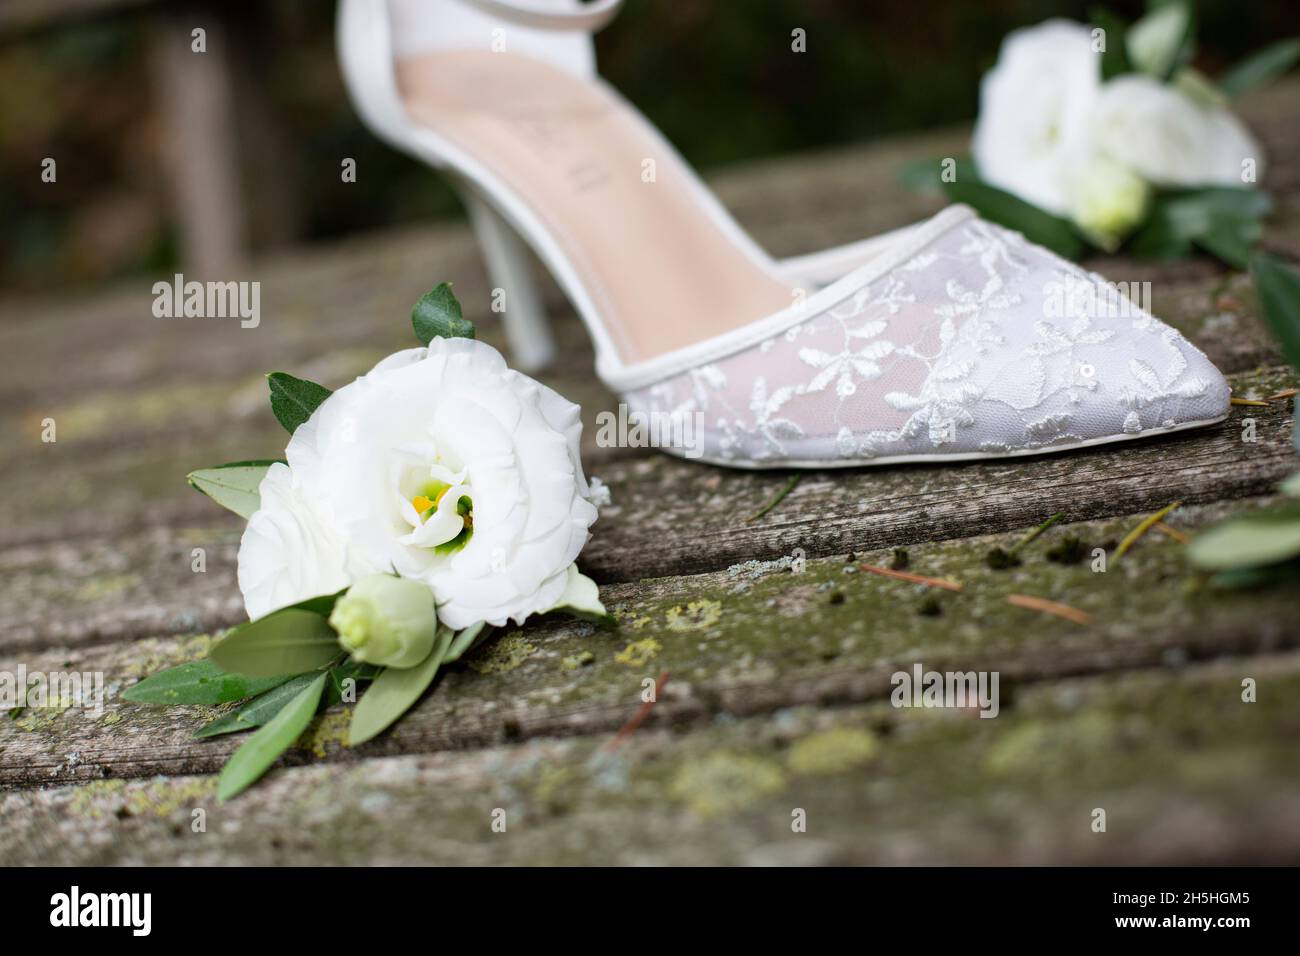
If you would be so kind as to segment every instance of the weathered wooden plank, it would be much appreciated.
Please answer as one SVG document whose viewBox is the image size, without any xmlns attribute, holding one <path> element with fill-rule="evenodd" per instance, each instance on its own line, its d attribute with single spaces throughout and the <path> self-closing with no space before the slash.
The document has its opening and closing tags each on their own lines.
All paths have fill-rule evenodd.
<svg viewBox="0 0 1300 956">
<path fill-rule="evenodd" d="M 710 721 L 717 713 L 768 714 L 793 705 L 854 703 L 883 697 L 893 671 L 920 661 L 930 667 L 998 669 L 1010 683 L 1218 656 L 1251 654 L 1300 645 L 1294 622 L 1294 595 L 1284 590 L 1248 594 L 1199 591 L 1176 542 L 1152 535 L 1105 573 L 1093 572 L 1091 548 L 1112 549 L 1141 516 L 1054 526 L 1025 551 L 1022 565 L 997 571 L 988 564 L 993 546 L 1008 547 L 1021 533 L 922 545 L 908 549 L 911 572 L 954 578 L 966 587 L 961 594 L 940 593 L 854 570 L 858 563 L 888 564 L 889 550 L 810 561 L 797 573 L 789 556 L 776 564 L 608 587 L 605 599 L 622 624 L 616 633 L 562 620 L 506 632 L 480 656 L 440 677 L 440 685 L 394 731 L 354 751 L 339 748 L 347 718 L 342 710 L 325 719 L 331 760 L 491 745 L 526 737 L 613 731 L 637 707 L 644 682 L 667 670 L 671 678 L 653 720 L 677 726 Z M 124 686 L 164 666 L 203 656 L 208 638 L 158 638 L 101 646 L 3 652 L 0 669 L 101 671 L 109 691 L 104 711 L 96 718 L 75 707 L 30 710 L 0 721 L 0 785 L 23 786 L 51 782 L 211 771 L 239 743 L 234 738 L 196 742 L 189 735 L 216 712 L 134 705 L 117 696 Z M 1036 594 L 1095 615 L 1095 625 L 1081 626 L 1007 604 L 1009 593 Z M 1179 511 L 1170 521 L 1188 530 L 1249 505 L 1221 503 Z M 1076 554 L 1048 556 L 1073 537 Z M 185 607 L 182 591 L 172 606 Z"/>
<path fill-rule="evenodd" d="M 778 557 L 797 545 L 814 555 L 1012 529 L 1033 522 L 1042 511 L 1068 507 L 1079 517 L 1098 517 L 1157 507 L 1176 499 L 1196 502 L 1266 493 L 1298 464 L 1291 440 L 1293 401 L 1278 399 L 1265 408 L 1237 407 L 1229 421 L 1206 429 L 1060 455 L 984 463 L 809 472 L 782 506 L 756 523 L 748 520 L 787 480 L 782 474 L 740 472 L 681 461 L 658 453 L 589 464 L 589 470 L 610 485 L 614 499 L 597 524 L 583 561 L 598 579 L 608 582 L 717 569 L 746 559 Z M 238 524 L 184 485 L 183 475 L 198 464 L 278 452 L 246 440 L 237 428 L 221 435 L 219 449 L 185 438 L 168 448 L 129 448 L 89 464 L 79 459 L 58 465 L 62 449 L 51 445 L 49 469 L 11 469 L 0 507 L 0 546 L 92 538 L 116 540 L 141 527 L 201 526 L 229 530 Z M 1293 371 L 1275 368 L 1231 377 L 1237 394 L 1267 397 L 1297 381 Z M 1255 419 L 1258 442 L 1242 442 L 1243 420 Z M 39 552 L 24 551 L 26 563 L 40 563 Z M 69 507 L 69 502 L 94 501 L 94 507 Z"/>
<path fill-rule="evenodd" d="M 231 522 L 215 526 L 151 527 L 110 539 L 87 538 L 14 547 L 0 553 L 0 591 L 7 614 L 0 630 L 0 647 L 10 651 L 27 648 L 68 647 L 148 636 L 187 634 L 231 626 L 245 618 L 235 573 L 240 528 L 234 515 Z"/>
<path fill-rule="evenodd" d="M 1266 492 L 1300 464 L 1289 441 L 1294 418 L 1292 400 L 1278 400 L 1265 408 L 1239 407 L 1231 421 L 1201 432 L 1028 461 L 808 474 L 782 505 L 759 521 L 748 521 L 786 478 L 697 466 L 658 455 L 623 466 L 608 461 L 600 472 L 612 487 L 613 504 L 604 511 L 582 561 L 606 582 L 718 568 L 750 559 L 771 559 L 799 547 L 812 557 L 871 547 L 896 546 L 1027 525 L 1052 510 L 1067 509 L 1078 518 L 1160 507 L 1172 500 L 1202 501 Z M 55 540 L 12 546 L 0 555 L 0 590 L 13 610 L 0 624 L 0 646 L 24 647 L 206 630 L 236 624 L 241 613 L 234 580 L 234 555 L 242 522 L 183 485 L 184 461 L 200 454 L 183 445 L 157 459 L 139 451 L 123 452 L 74 484 L 32 475 L 27 510 L 63 515 L 48 531 Z M 1234 378 L 1242 395 L 1269 396 L 1293 378 L 1276 371 Z M 1256 443 L 1241 441 L 1245 419 L 1254 418 Z M 194 549 L 203 547 L 206 572 L 193 572 Z M 149 507 L 132 530 L 121 527 L 145 502 Z M 228 435 L 225 458 L 236 457 L 240 437 Z M 10 499 L 24 500 L 24 484 L 9 488 Z M 95 502 L 91 509 L 65 506 L 86 499 Z M 114 481 L 103 478 L 121 465 Z"/>
<path fill-rule="evenodd" d="M 264 373 L 282 368 L 336 387 L 361 374 L 387 353 L 414 344 L 403 317 L 410 304 L 372 289 L 368 304 L 359 310 L 342 294 L 343 306 L 300 299 L 307 292 L 318 293 L 318 285 L 300 290 L 295 284 L 275 295 L 285 268 L 273 271 L 266 295 L 267 328 L 241 330 L 233 322 L 153 319 L 148 301 L 132 296 L 110 296 L 115 308 L 85 304 L 95 321 L 85 345 L 99 357 L 96 366 L 71 377 L 50 367 L 65 360 L 44 354 L 50 342 L 64 342 L 63 334 L 51 328 L 82 312 L 80 303 L 58 316 L 39 314 L 0 330 L 13 354 L 28 354 L 0 401 L 6 427 L 0 434 L 6 468 L 49 465 L 51 450 L 40 441 L 43 418 L 56 420 L 64 453 L 85 460 L 127 445 L 167 446 L 182 437 L 207 436 L 214 444 L 233 424 L 253 431 L 259 445 L 275 448 L 282 438 L 266 411 Z M 1151 284 L 1153 310 L 1199 345 L 1226 373 L 1280 362 L 1278 348 L 1257 318 L 1258 306 L 1249 277 L 1236 273 Z M 557 301 L 558 291 L 552 290 L 560 359 L 539 377 L 587 410 L 588 457 L 610 457 L 594 445 L 593 415 L 617 402 L 591 373 L 591 343 L 580 322 Z M 476 276 L 458 286 L 466 297 L 467 314 L 481 326 L 482 339 L 505 349 L 499 322 L 486 308 L 488 290 Z M 299 315 L 320 316 L 320 329 L 313 333 L 296 320 Z M 65 330 L 69 339 L 78 339 L 81 323 Z M 411 281 L 403 284 L 408 295 L 419 295 Z M 101 343 L 105 328 L 118 332 Z M 1120 272 L 1123 281 L 1144 281 Z M 375 241 L 381 255 L 389 244 Z M 36 374 L 39 384 L 22 380 Z"/>
<path fill-rule="evenodd" d="M 139 366 L 144 383 L 83 389 L 64 379 L 61 390 L 10 402 L 3 416 L 6 426 L 0 437 L 5 472 L 19 482 L 34 472 L 41 476 L 62 465 L 73 470 L 142 451 L 158 455 L 182 445 L 222 455 L 236 437 L 243 443 L 245 459 L 255 453 L 282 454 L 286 437 L 269 410 L 265 374 L 284 369 L 334 388 L 350 382 L 392 351 L 419 345 L 400 313 L 395 316 L 399 334 L 375 335 L 373 342 L 336 347 L 300 363 L 269 357 L 255 341 L 247 347 L 258 351 L 257 367 L 247 371 L 241 362 L 210 373 L 196 370 L 183 379 L 149 380 L 158 358 Z M 567 359 L 548 372 L 545 381 L 584 408 L 586 426 L 584 456 L 593 460 L 628 454 L 630 450 L 600 449 L 595 445 L 594 415 L 601 409 L 615 405 L 613 397 L 590 372 L 590 357 L 585 335 L 574 323 L 567 323 L 559 339 Z M 57 427 L 55 443 L 43 442 L 44 419 L 53 419 Z M 483 337 L 493 345 L 504 347 L 494 327 Z"/>
<path fill-rule="evenodd" d="M 414 344 L 399 311 L 381 325 L 378 305 L 350 330 L 323 328 L 318 338 L 299 328 L 268 346 L 258 336 L 261 331 L 206 325 L 183 331 L 173 324 L 138 330 L 129 342 L 164 340 L 160 352 L 148 347 L 118 352 L 105 342 L 100 368 L 134 374 L 136 381 L 123 381 L 44 374 L 44 388 L 6 396 L 0 444 L 7 471 L 46 470 L 53 460 L 93 461 L 128 447 L 166 448 L 181 440 L 219 445 L 233 426 L 249 433 L 245 443 L 257 448 L 279 449 L 284 439 L 267 411 L 264 373 L 282 368 L 336 387 L 363 373 L 388 352 Z M 1281 361 L 1277 346 L 1258 319 L 1258 304 L 1248 275 L 1234 274 L 1177 282 L 1152 283 L 1153 310 L 1203 349 L 1226 372 L 1238 372 Z M 539 377 L 584 408 L 585 456 L 595 463 L 627 452 L 595 446 L 595 414 L 616 407 L 617 399 L 591 374 L 592 354 L 586 331 L 571 313 L 559 312 L 555 324 L 562 357 Z M 483 339 L 500 348 L 505 347 L 497 320 L 483 309 L 469 314 L 483 326 Z M 137 303 L 132 314 L 112 311 L 101 322 L 121 329 L 139 324 L 148 304 Z M 57 422 L 61 457 L 52 460 L 52 449 L 41 441 L 42 423 L 48 416 Z M 326 352 L 290 357 L 302 349 L 301 340 L 337 342 Z M 208 365 L 191 367 L 195 355 L 208 356 Z M 42 341 L 49 340 L 48 323 L 41 319 Z M 29 365 L 40 369 L 45 358 L 38 354 Z M 172 354 L 180 354 L 174 368 L 166 368 Z M 20 330 L 33 323 L 18 323 L 10 330 Z"/>
<path fill-rule="evenodd" d="M 487 313 L 486 280 L 462 225 L 441 225 L 357 237 L 325 246 L 277 254 L 248 266 L 238 279 L 260 282 L 260 323 L 254 328 L 241 328 L 239 318 L 156 318 L 152 313 L 153 281 L 172 279 L 167 275 L 126 280 L 87 298 L 8 297 L 1 310 L 9 321 L 0 326 L 0 343 L 5 354 L 24 356 L 0 385 L 0 399 L 4 404 L 115 388 L 240 378 L 264 372 L 268 359 L 311 375 L 311 364 L 328 360 L 329 353 L 357 348 L 386 352 L 413 342 L 406 319 L 415 300 L 441 279 L 455 279 L 468 311 Z M 69 343 L 77 343 L 70 359 Z"/>
<path fill-rule="evenodd" d="M 604 581 L 634 580 L 642 577 L 708 570 L 751 559 L 771 559 L 798 545 L 813 556 L 1006 530 L 1034 522 L 1038 516 L 1063 509 L 1082 519 L 1158 508 L 1172 501 L 1203 502 L 1267 492 L 1300 464 L 1292 442 L 1294 400 L 1284 398 L 1262 408 L 1237 406 L 1228 421 L 1205 429 L 1038 458 L 969 464 L 810 472 L 776 510 L 757 521 L 748 520 L 784 485 L 787 476 L 722 470 L 660 456 L 627 463 L 612 462 L 601 471 L 615 505 L 603 514 L 583 558 L 590 573 Z M 1273 369 L 1232 377 L 1237 394 L 1264 397 L 1297 383 L 1294 371 Z M 1254 419 L 1256 442 L 1243 441 L 1243 422 Z"/>
<path fill-rule="evenodd" d="M 443 277 L 458 278 L 457 289 L 486 340 L 502 345 L 500 326 L 489 308 L 490 290 L 466 230 L 458 224 L 355 238 L 333 246 L 269 258 L 247 270 L 262 287 L 262 322 L 244 330 L 235 319 L 157 319 L 151 313 L 152 281 L 134 280 L 87 300 L 6 300 L 2 312 L 17 319 L 0 324 L 0 353 L 24 359 L 10 364 L 0 388 L 0 464 L 7 493 L 0 500 L 0 544 L 16 544 L 79 535 L 114 535 L 138 526 L 210 521 L 204 506 L 175 482 L 189 469 L 219 459 L 278 454 L 284 439 L 266 411 L 263 374 L 272 355 L 277 366 L 336 385 L 362 371 L 382 355 L 413 342 L 404 318 L 417 295 Z M 818 155 L 762 162 L 722 173 L 713 180 L 743 221 L 777 253 L 798 252 L 860 237 L 923 216 L 939 203 L 895 187 L 896 172 L 908 160 L 955 151 L 965 133 L 947 131 Z M 1257 307 L 1246 277 L 1226 273 L 1204 260 L 1160 265 L 1121 259 L 1090 263 L 1118 280 L 1152 280 L 1155 311 L 1189 335 L 1228 371 L 1277 361 L 1277 352 L 1255 316 Z M 1300 97 L 1284 95 L 1300 88 L 1296 81 L 1245 102 L 1246 114 L 1274 150 L 1267 181 L 1283 200 L 1267 242 L 1281 252 L 1300 246 L 1300 203 L 1287 198 L 1300 191 L 1300 158 L 1284 148 Z M 595 447 L 594 417 L 616 401 L 590 374 L 590 349 L 584 332 L 551 284 L 547 286 L 561 341 L 561 364 L 542 378 L 583 407 L 587 425 L 584 456 L 593 470 L 607 460 L 645 457 L 636 451 Z M 41 422 L 51 416 L 58 424 L 60 444 L 41 443 Z M 67 506 L 94 494 L 93 513 Z"/>
<path fill-rule="evenodd" d="M 117 534 L 142 525 L 212 522 L 219 519 L 211 504 L 189 489 L 184 478 L 192 470 L 234 460 L 282 458 L 288 437 L 271 413 L 262 376 L 211 404 L 186 406 L 189 395 L 164 390 L 148 398 L 147 415 L 163 415 L 167 406 L 181 409 L 176 422 L 135 434 L 113 435 L 117 416 L 110 402 L 65 407 L 52 413 L 57 429 L 57 442 L 41 442 L 42 414 L 30 416 L 21 424 L 23 447 L 4 462 L 0 476 L 7 493 L 0 502 L 0 546 L 92 535 Z M 584 422 L 582 457 L 588 471 L 596 473 L 608 461 L 640 459 L 654 453 L 650 449 L 597 447 L 596 415 L 615 402 L 593 377 L 571 382 L 566 394 L 581 405 Z"/>
<path fill-rule="evenodd" d="M 775 718 L 720 721 L 685 734 L 645 726 L 610 752 L 606 735 L 535 741 L 514 746 L 277 770 L 232 803 L 217 804 L 210 775 L 100 782 L 0 794 L 0 856 L 3 864 L 743 864 L 1155 864 L 1294 863 L 1300 859 L 1300 759 L 1293 732 L 1300 719 L 1300 657 L 1294 654 L 1044 684 L 1004 694 L 997 719 L 979 719 L 970 711 L 897 709 L 885 702 L 836 709 L 790 708 Z M 1241 701 L 1244 677 L 1257 681 L 1258 703 Z M 1094 832 L 1095 810 L 1105 810 L 1105 832 Z M 807 832 L 793 831 L 800 810 Z"/>
<path fill-rule="evenodd" d="M 282 457 L 287 437 L 270 412 L 264 375 L 257 373 L 234 382 L 223 376 L 211 383 L 196 373 L 196 380 L 138 389 L 109 387 L 85 397 L 70 387 L 63 397 L 46 406 L 25 405 L 12 412 L 0 443 L 0 475 L 7 493 L 0 499 L 0 545 L 10 545 L 85 536 L 118 536 L 133 528 L 221 522 L 217 509 L 186 486 L 184 476 L 193 469 L 224 461 Z M 562 367 L 546 377 L 550 383 L 584 409 L 583 460 L 592 469 L 611 459 L 645 457 L 647 449 L 601 448 L 596 445 L 596 415 L 616 402 L 588 370 L 566 372 Z M 277 365 L 336 387 L 366 370 L 389 351 L 383 347 L 358 346 L 334 351 L 303 366 Z M 43 420 L 54 418 L 57 441 L 42 442 Z M 412 333 L 391 348 L 409 347 L 416 342 Z M 74 507 L 70 503 L 92 501 L 95 507 Z"/>
</svg>

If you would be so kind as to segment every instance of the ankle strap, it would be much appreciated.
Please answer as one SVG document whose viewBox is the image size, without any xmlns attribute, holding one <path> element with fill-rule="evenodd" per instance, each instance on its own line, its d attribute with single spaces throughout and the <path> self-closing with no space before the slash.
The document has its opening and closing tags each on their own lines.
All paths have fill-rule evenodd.
<svg viewBox="0 0 1300 956">
<path fill-rule="evenodd" d="M 562 11 L 544 5 L 538 0 L 462 0 L 470 5 L 495 16 L 528 27 L 555 30 L 597 32 L 606 26 L 618 13 L 623 0 L 595 0 L 583 4 L 577 9 Z"/>
</svg>

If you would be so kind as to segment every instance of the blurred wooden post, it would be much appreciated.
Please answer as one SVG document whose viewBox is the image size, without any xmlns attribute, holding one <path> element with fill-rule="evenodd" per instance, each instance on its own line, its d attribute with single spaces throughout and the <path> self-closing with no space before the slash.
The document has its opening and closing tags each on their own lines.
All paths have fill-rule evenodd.
<svg viewBox="0 0 1300 956">
<path fill-rule="evenodd" d="M 160 117 L 167 176 L 180 231 L 183 266 L 204 276 L 222 277 L 238 266 L 246 252 L 246 226 L 239 179 L 237 137 L 229 70 L 228 33 L 210 7 L 198 6 L 159 11 L 151 27 L 151 57 Z M 202 27 L 206 32 L 206 52 L 194 52 L 192 30 Z"/>
<path fill-rule="evenodd" d="M 221 9 L 227 39 L 225 64 L 230 76 L 240 150 L 238 154 L 246 239 L 251 248 L 260 250 L 299 242 L 304 232 L 305 211 L 288 122 L 272 96 L 273 66 L 283 52 L 284 36 L 278 33 L 266 4 L 228 4 Z"/>
<path fill-rule="evenodd" d="M 81 19 L 139 8 L 145 21 L 170 213 L 178 228 L 182 265 L 186 270 L 220 278 L 239 266 L 251 248 L 267 248 L 300 240 L 305 216 L 293 166 L 293 153 L 283 120 L 267 90 L 277 41 L 266 5 L 223 3 L 207 0 L 0 0 L 0 41 Z M 205 52 L 194 52 L 192 30 L 205 29 Z"/>
</svg>

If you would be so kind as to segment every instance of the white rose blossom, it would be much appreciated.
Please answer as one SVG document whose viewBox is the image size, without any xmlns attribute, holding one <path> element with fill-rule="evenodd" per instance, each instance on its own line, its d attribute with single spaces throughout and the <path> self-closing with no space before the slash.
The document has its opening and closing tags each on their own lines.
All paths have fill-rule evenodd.
<svg viewBox="0 0 1300 956">
<path fill-rule="evenodd" d="M 295 488 L 312 509 L 299 515 L 304 522 L 317 521 L 341 544 L 339 551 L 316 556 L 330 572 L 341 562 L 348 582 L 375 573 L 392 573 L 424 582 L 434 592 L 439 620 L 455 630 L 482 621 L 498 626 L 554 607 L 565 593 L 569 569 L 585 543 L 596 513 L 579 459 L 580 410 L 552 390 L 511 369 L 496 350 L 471 338 L 434 339 L 429 347 L 398 352 L 325 400 L 293 434 L 286 453 Z M 312 556 L 267 536 L 246 537 L 240 553 L 240 581 L 243 588 L 245 563 L 258 569 L 262 588 L 280 572 L 271 593 L 287 603 L 330 591 L 293 592 L 333 576 L 315 576 L 302 567 Z M 249 529 L 265 510 L 282 510 L 284 502 L 265 498 Z M 260 521 L 288 521 L 277 514 Z"/>
<path fill-rule="evenodd" d="M 1112 251 L 1144 219 L 1153 187 L 1243 186 L 1247 160 L 1253 161 L 1256 178 L 1262 171 L 1261 150 L 1256 140 L 1196 74 L 1184 69 L 1177 84 L 1166 84 L 1144 74 L 1125 74 L 1101 83 L 1100 52 L 1093 47 L 1092 32 L 1083 25 L 1063 20 L 1052 20 L 1010 33 L 1003 42 L 997 63 L 982 80 L 980 112 L 973 136 L 972 152 L 981 178 L 1053 214 L 1070 217 L 1097 245 Z"/>
<path fill-rule="evenodd" d="M 278 463 L 271 465 L 259 486 L 260 506 L 250 519 L 242 537 L 237 560 L 237 579 L 250 620 L 255 620 L 270 612 L 312 597 L 336 593 L 349 584 L 342 538 L 302 491 L 288 466 Z"/>
<path fill-rule="evenodd" d="M 1100 55 L 1093 50 L 1090 31 L 1080 24 L 1055 18 L 1033 27 L 1013 31 L 1003 41 L 997 62 L 981 81 L 980 109 L 973 136 L 972 152 L 981 179 L 1054 214 L 1067 214 L 1071 200 L 1070 187 L 1080 159 L 1088 153 L 1089 114 L 1100 87 Z"/>
<path fill-rule="evenodd" d="M 1220 185 L 1243 187 L 1243 162 L 1254 160 L 1256 176 L 1263 173 L 1262 152 L 1258 143 L 1235 116 L 1221 105 L 1197 101 L 1183 90 L 1144 75 L 1126 74 L 1106 82 L 1089 118 L 1089 138 L 1095 149 L 1138 173 L 1156 186 L 1185 187 Z"/>
</svg>

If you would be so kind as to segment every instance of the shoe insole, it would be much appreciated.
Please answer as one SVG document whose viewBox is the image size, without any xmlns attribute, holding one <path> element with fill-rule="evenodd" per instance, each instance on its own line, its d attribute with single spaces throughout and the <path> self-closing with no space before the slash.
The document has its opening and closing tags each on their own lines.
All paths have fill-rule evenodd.
<svg viewBox="0 0 1300 956">
<path fill-rule="evenodd" d="M 540 61 L 512 53 L 466 50 L 431 53 L 399 59 L 395 75 L 410 116 L 469 153 L 504 180 L 547 226 L 589 293 L 624 363 L 637 362 L 725 333 L 792 305 L 793 290 L 735 245 L 695 197 L 690 186 L 691 172 L 648 131 L 644 118 L 607 88 Z"/>
</svg>

